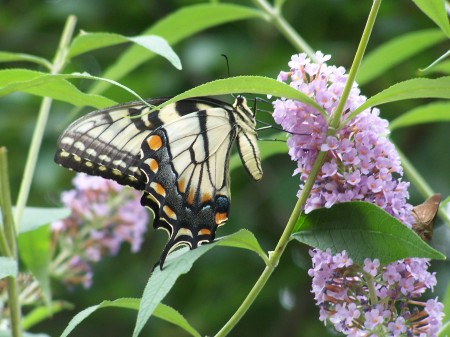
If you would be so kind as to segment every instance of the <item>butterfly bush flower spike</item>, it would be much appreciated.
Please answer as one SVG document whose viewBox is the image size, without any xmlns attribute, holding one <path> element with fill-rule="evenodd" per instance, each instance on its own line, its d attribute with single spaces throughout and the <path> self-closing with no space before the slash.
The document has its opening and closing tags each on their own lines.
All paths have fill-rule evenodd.
<svg viewBox="0 0 450 337">
<path fill-rule="evenodd" d="M 435 274 L 427 271 L 428 263 L 423 259 L 406 259 L 392 263 L 385 267 L 381 267 L 378 260 L 365 259 L 363 269 L 354 264 L 344 266 L 336 261 L 335 257 L 343 254 L 332 255 L 329 251 L 322 251 L 315 249 L 310 252 L 313 264 L 308 274 L 313 278 L 312 292 L 314 293 L 316 302 L 320 309 L 320 321 L 331 322 L 338 331 L 350 336 L 423 336 L 436 336 L 441 326 L 443 304 L 433 299 L 423 302 L 419 299 L 427 289 L 432 289 L 436 282 Z"/>
<path fill-rule="evenodd" d="M 133 189 L 125 187 L 113 181 L 80 173 L 73 178 L 74 189 L 62 193 L 61 197 L 63 205 L 71 210 L 71 215 L 66 219 L 52 223 L 52 230 L 55 247 L 58 251 L 58 255 L 54 260 L 59 265 L 54 267 L 56 276 L 62 278 L 63 282 L 69 285 L 82 284 L 88 288 L 92 282 L 92 264 L 98 262 L 105 255 L 116 255 L 123 242 L 128 242 L 133 252 L 139 251 L 148 222 L 148 213 L 140 204 L 141 193 Z"/>
<path fill-rule="evenodd" d="M 292 159 L 298 163 L 295 173 L 300 175 L 300 192 L 319 151 L 328 151 L 324 166 L 319 173 L 305 209 L 307 213 L 314 209 L 324 206 L 329 207 L 338 202 L 361 200 L 375 203 L 410 227 L 413 222 L 411 214 L 412 206 L 406 202 L 408 184 L 400 180 L 403 173 L 398 155 L 393 145 L 386 136 L 388 132 L 386 120 L 379 118 L 379 109 L 368 109 L 358 115 L 333 136 L 327 136 L 328 122 L 318 111 L 306 104 L 288 99 L 279 99 L 274 102 L 274 120 L 287 131 L 293 133 L 288 140 L 289 153 Z M 304 54 L 294 55 L 289 63 L 290 71 L 278 75 L 280 80 L 289 81 L 291 86 L 314 99 L 327 113 L 329 118 L 336 109 L 348 76 L 343 67 L 329 66 L 325 63 L 330 57 L 319 52 L 315 55 L 320 62 L 314 63 Z M 344 109 L 342 121 L 367 99 L 360 94 L 358 87 L 354 84 Z"/>
<path fill-rule="evenodd" d="M 398 154 L 388 138 L 387 121 L 379 117 L 379 110 L 374 108 L 368 109 L 357 115 L 333 135 L 327 135 L 328 121 L 337 107 L 348 77 L 344 68 L 325 64 L 331 56 L 316 52 L 317 63 L 313 63 L 305 54 L 293 55 L 288 65 L 290 70 L 280 72 L 278 79 L 314 99 L 326 111 L 327 117 L 315 109 L 303 103 L 287 99 L 277 99 L 274 103 L 274 120 L 291 134 L 287 142 L 291 159 L 297 162 L 295 173 L 300 177 L 300 193 L 319 151 L 326 151 L 325 161 L 317 177 L 305 207 L 306 214 L 319 207 L 330 207 L 336 203 L 350 201 L 364 201 L 376 204 L 410 228 L 414 220 L 411 214 L 412 206 L 407 203 L 409 183 L 402 181 L 403 174 Z M 309 271 L 315 300 L 320 309 L 320 320 L 331 323 L 337 331 L 353 337 L 380 336 L 436 336 L 442 321 L 442 304 L 436 300 L 420 301 L 422 294 L 436 284 L 435 274 L 427 271 L 429 264 L 426 259 L 409 258 L 382 267 L 378 260 L 365 259 L 363 266 L 355 265 L 345 251 L 333 256 L 330 250 L 323 251 L 315 249 L 310 252 L 312 259 L 312 267 Z M 341 123 L 359 106 L 367 99 L 360 94 L 357 84 L 353 84 L 341 119 Z"/>
</svg>

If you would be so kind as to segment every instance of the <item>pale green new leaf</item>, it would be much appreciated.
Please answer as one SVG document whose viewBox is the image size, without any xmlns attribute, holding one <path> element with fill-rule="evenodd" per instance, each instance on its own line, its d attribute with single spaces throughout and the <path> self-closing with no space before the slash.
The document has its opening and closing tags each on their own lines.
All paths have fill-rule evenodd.
<svg viewBox="0 0 450 337">
<path fill-rule="evenodd" d="M 66 328 L 60 337 L 67 337 L 74 329 L 79 324 L 93 313 L 99 309 L 110 307 L 122 308 L 138 310 L 140 305 L 140 299 L 130 298 L 122 298 L 112 301 L 104 301 L 98 305 L 87 308 L 80 312 L 71 320 Z M 169 322 L 180 327 L 194 337 L 199 337 L 201 336 L 187 321 L 178 311 L 166 305 L 159 303 L 154 312 L 154 316 Z"/>
<path fill-rule="evenodd" d="M 263 19 L 265 18 L 262 12 L 249 7 L 242 6 L 231 4 L 219 3 L 217 4 L 202 4 L 187 6 L 176 11 L 168 15 L 146 30 L 140 35 L 155 35 L 163 37 L 172 47 L 180 41 L 201 31 L 218 25 L 239 20 L 256 18 Z M 132 46 L 105 72 L 104 77 L 116 80 L 118 80 L 143 63 L 151 59 L 154 55 L 147 53 L 142 53 L 141 47 L 137 46 Z M 95 93 L 101 93 L 109 87 L 104 83 L 97 83 L 90 92 Z"/>
<path fill-rule="evenodd" d="M 208 251 L 218 245 L 223 245 L 248 249 L 252 250 L 261 256 L 262 250 L 253 235 L 249 235 L 249 231 L 245 230 L 240 231 L 219 239 L 209 244 L 201 246 L 193 250 L 182 248 L 170 254 L 167 258 L 163 270 L 157 266 L 154 270 L 144 290 L 139 309 L 138 316 L 133 334 L 133 337 L 137 337 L 156 308 L 173 286 L 178 278 L 189 271 L 196 260 Z M 267 261 L 267 257 L 263 260 Z"/>
<path fill-rule="evenodd" d="M 445 6 L 445 0 L 413 0 L 414 3 L 432 20 L 437 24 L 448 37 L 450 37 L 450 28 L 449 21 Z"/>
<path fill-rule="evenodd" d="M 4 52 L 0 52 L 0 62 L 30 62 L 38 64 L 43 66 L 50 70 L 52 66 L 50 62 L 47 59 L 33 55 L 29 54 L 20 53 Z"/>
<path fill-rule="evenodd" d="M 92 106 L 96 108 L 101 108 L 117 104 L 116 102 L 105 97 L 98 95 L 84 93 L 64 78 L 64 75 L 55 75 L 24 69 L 8 69 L 4 70 L 0 70 L 0 97 L 15 92 L 20 91 L 43 97 L 48 97 L 78 106 Z M 71 77 L 71 75 L 66 75 L 66 77 Z"/>
<path fill-rule="evenodd" d="M 450 122 L 450 102 L 435 102 L 427 105 L 422 105 L 409 111 L 404 113 L 400 116 L 390 122 L 389 129 L 392 131 L 399 128 L 406 127 L 419 124 L 439 122 Z"/>
<path fill-rule="evenodd" d="M 51 302 L 51 294 L 49 272 L 50 257 L 49 255 L 51 242 L 50 244 L 50 225 L 41 226 L 33 230 L 30 230 L 20 234 L 18 238 L 18 249 L 20 257 L 29 271 L 33 274 L 38 281 L 45 300 L 49 306 Z"/>
<path fill-rule="evenodd" d="M 417 78 L 397 83 L 377 94 L 371 97 L 354 111 L 346 120 L 350 120 L 359 113 L 368 108 L 391 102 L 409 99 L 424 98 L 443 98 L 447 99 L 450 98 L 450 76 L 435 79 Z"/>
<path fill-rule="evenodd" d="M 23 317 L 22 322 L 22 326 L 23 330 L 27 330 L 36 325 L 47 319 L 52 318 L 55 314 L 64 310 L 69 310 L 74 308 L 74 305 L 68 302 L 62 301 L 53 301 L 50 305 L 40 306 L 34 308 Z"/>
<path fill-rule="evenodd" d="M 19 233 L 23 233 L 32 230 L 36 229 L 44 225 L 47 225 L 55 221 L 68 217 L 71 213 L 70 209 L 66 208 L 46 208 L 30 207 L 26 207 L 23 214 L 21 223 L 19 227 Z"/>
<path fill-rule="evenodd" d="M 435 45 L 440 42 L 445 40 L 446 36 L 438 29 L 429 29 L 408 33 L 395 38 L 379 46 L 365 56 L 358 72 L 356 80 L 360 85 L 366 83 L 422 51 Z"/>
<path fill-rule="evenodd" d="M 18 266 L 17 261 L 10 257 L 0 257 L 0 279 L 2 279 L 9 276 L 16 277 L 18 273 Z"/>
<path fill-rule="evenodd" d="M 128 37 L 117 34 L 109 33 L 89 33 L 83 32 L 74 39 L 69 51 L 69 58 L 97 49 L 124 43 L 131 42 L 140 46 L 140 52 L 144 54 L 149 51 L 159 55 L 167 59 L 172 65 L 178 69 L 181 69 L 181 62 L 179 58 L 164 38 L 153 35 L 145 35 L 133 37 Z"/>
<path fill-rule="evenodd" d="M 229 94 L 233 93 L 240 94 L 248 93 L 264 95 L 271 95 L 299 101 L 312 106 L 324 115 L 326 115 L 326 113 L 312 98 L 284 83 L 271 78 L 259 76 L 238 76 L 213 81 L 203 84 L 182 93 L 170 99 L 160 106 L 161 107 L 180 100 L 192 97 Z"/>
</svg>

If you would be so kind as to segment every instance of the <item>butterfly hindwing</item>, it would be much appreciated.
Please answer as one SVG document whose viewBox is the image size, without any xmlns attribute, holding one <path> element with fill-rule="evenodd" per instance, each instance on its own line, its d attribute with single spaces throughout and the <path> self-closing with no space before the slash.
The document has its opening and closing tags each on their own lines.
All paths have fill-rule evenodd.
<svg viewBox="0 0 450 337">
<path fill-rule="evenodd" d="M 150 207 L 155 214 L 154 228 L 163 228 L 168 231 L 170 239 L 161 257 L 161 265 L 167 254 L 173 249 L 182 244 L 195 248 L 201 243 L 210 242 L 214 239 L 216 228 L 225 223 L 228 217 L 230 203 L 229 198 L 229 183 L 228 162 L 232 145 L 236 135 L 236 129 L 232 112 L 226 109 L 217 107 L 195 112 L 168 123 L 161 128 L 152 132 L 142 145 L 142 164 L 141 169 L 147 178 L 146 193 L 142 199 L 142 204 Z"/>
<path fill-rule="evenodd" d="M 72 123 L 59 138 L 55 161 L 64 167 L 93 175 L 98 175 L 144 191 L 141 201 L 142 205 L 149 207 L 154 213 L 154 228 L 164 228 L 169 233 L 169 240 L 160 258 L 161 269 L 168 252 L 182 244 L 195 248 L 200 244 L 213 241 L 217 227 L 224 224 L 228 218 L 230 203 L 229 178 L 229 159 L 233 143 L 237 137 L 239 153 L 246 169 L 255 180 L 260 180 L 262 173 L 259 152 L 256 142 L 254 112 L 249 109 L 244 98 L 239 96 L 232 106 L 217 100 L 208 98 L 187 99 L 167 105 L 159 110 L 148 113 L 151 108 L 139 101 L 124 104 L 90 113 Z M 152 105 L 159 105 L 169 98 L 160 98 L 147 101 Z"/>
</svg>

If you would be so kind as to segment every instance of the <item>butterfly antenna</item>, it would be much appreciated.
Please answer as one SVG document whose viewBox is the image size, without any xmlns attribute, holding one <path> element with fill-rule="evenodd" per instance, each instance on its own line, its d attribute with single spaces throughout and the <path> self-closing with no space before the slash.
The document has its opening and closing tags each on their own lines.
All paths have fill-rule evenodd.
<svg viewBox="0 0 450 337">
<path fill-rule="evenodd" d="M 228 76 L 226 77 L 231 77 L 230 72 L 229 60 L 227 55 L 225 54 L 221 54 L 221 56 L 223 56 L 225 58 L 227 67 L 227 72 Z"/>
<path fill-rule="evenodd" d="M 221 54 L 225 59 L 227 67 L 227 76 L 228 74 L 227 78 L 230 78 L 231 77 L 230 72 L 230 68 L 228 56 L 225 54 Z M 235 100 L 236 98 L 236 94 L 235 96 L 232 92 L 231 95 Z"/>
</svg>

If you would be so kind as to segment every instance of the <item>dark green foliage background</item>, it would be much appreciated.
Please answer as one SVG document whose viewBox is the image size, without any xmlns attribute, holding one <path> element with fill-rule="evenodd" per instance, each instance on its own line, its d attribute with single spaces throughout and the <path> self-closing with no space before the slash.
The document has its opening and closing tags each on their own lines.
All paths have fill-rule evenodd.
<svg viewBox="0 0 450 337">
<path fill-rule="evenodd" d="M 171 96 L 204 82 L 228 76 L 222 53 L 228 56 L 232 75 L 259 75 L 276 77 L 280 70 L 286 70 L 291 55 L 297 52 L 269 23 L 259 20 L 241 21 L 207 30 L 174 46 L 183 63 L 183 71 L 178 71 L 162 58 L 156 58 L 140 67 L 121 82 L 145 97 Z M 91 32 L 112 32 L 130 36 L 136 35 L 166 15 L 181 7 L 202 1 L 95 1 L 85 0 L 35 1 L 2 1 L 0 5 L 0 50 L 35 54 L 52 59 L 66 18 L 71 13 L 78 17 L 78 28 Z M 216 248 L 200 259 L 189 274 L 181 278 L 164 302 L 180 311 L 203 335 L 214 335 L 240 304 L 263 269 L 262 262 L 253 254 L 239 249 Z M 292 242 L 275 273 L 247 315 L 230 335 L 235 336 L 333 336 L 318 320 L 318 309 L 314 306 L 307 271 L 310 264 L 306 246 Z M 230 221 L 217 235 L 223 235 L 234 232 L 243 227 L 252 230 L 266 251 L 274 247 L 295 203 L 299 177 L 291 177 L 294 165 L 286 154 L 264 162 L 264 180 L 254 184 L 241 167 L 232 173 L 232 209 Z M 64 298 L 76 304 L 76 310 L 59 314 L 32 330 L 58 336 L 76 312 L 107 299 L 123 297 L 140 297 L 151 270 L 166 240 L 165 234 L 154 232 L 150 225 L 142 251 L 132 255 L 125 246 L 118 256 L 106 258 L 95 267 L 94 286 L 88 290 L 78 288 L 70 291 L 55 283 L 55 298 Z M 324 0 L 320 1 L 290 0 L 285 5 L 286 18 L 314 49 L 332 54 L 331 63 L 349 68 L 372 1 Z M 438 193 L 448 196 L 450 187 L 450 168 L 448 124 L 430 124 L 394 131 L 393 139 Z M 0 98 L 0 144 L 8 147 L 12 194 L 16 198 L 40 102 L 40 98 L 20 93 Z M 29 201 L 32 206 L 59 206 L 59 192 L 69 188 L 72 174 L 52 163 L 56 139 L 64 127 L 74 118 L 71 105 L 56 102 L 52 110 Z M 408 32 L 434 27 L 433 23 L 418 10 L 411 1 L 401 0 L 383 2 L 368 50 L 392 38 Z M 136 312 L 114 309 L 105 309 L 83 323 L 74 331 L 73 336 L 126 336 L 132 333 Z M 445 46 L 420 54 L 362 88 L 363 93 L 369 96 L 398 81 L 417 76 L 417 69 L 424 67 L 445 52 Z M 85 71 L 98 76 L 126 49 L 123 45 L 80 56 L 71 63 L 66 71 Z M 152 317 L 141 336 L 185 336 L 180 329 Z M 382 116 L 391 119 L 416 106 L 419 101 L 404 101 L 382 106 Z M 133 99 L 129 94 L 113 87 L 105 94 L 118 102 Z M 280 296 L 287 290 L 295 300 L 293 307 L 288 310 L 281 305 Z M 418 204 L 424 199 L 413 188 L 411 203 Z M 436 266 L 442 279 L 448 279 L 443 262 Z M 79 81 L 74 83 L 86 91 L 92 83 Z M 28 67 L 28 64 L 2 64 L 1 67 Z M 252 7 L 251 1 L 235 2 Z M 444 289 L 437 287 L 438 294 L 442 297 Z"/>
</svg>

